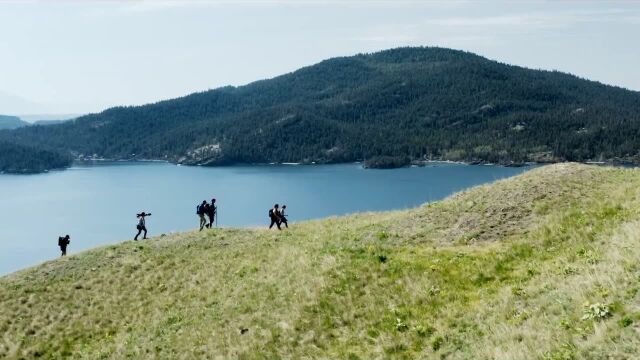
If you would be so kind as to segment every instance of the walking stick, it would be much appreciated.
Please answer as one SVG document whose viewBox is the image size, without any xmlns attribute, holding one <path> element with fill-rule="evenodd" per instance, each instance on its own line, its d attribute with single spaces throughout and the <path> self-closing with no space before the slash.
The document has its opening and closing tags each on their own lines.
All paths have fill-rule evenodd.
<svg viewBox="0 0 640 360">
<path fill-rule="evenodd" d="M 216 229 L 218 226 L 219 210 L 219 206 L 217 206 L 215 211 L 215 215 Z"/>
</svg>

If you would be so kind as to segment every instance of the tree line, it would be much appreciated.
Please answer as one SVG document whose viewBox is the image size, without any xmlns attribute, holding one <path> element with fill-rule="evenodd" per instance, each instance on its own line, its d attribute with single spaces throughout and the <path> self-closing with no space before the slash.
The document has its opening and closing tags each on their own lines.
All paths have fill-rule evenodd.
<svg viewBox="0 0 640 360">
<path fill-rule="evenodd" d="M 63 168 L 67 166 L 71 163 L 71 157 L 62 154 L 56 151 L 50 151 L 12 143 L 0 142 L 0 173 L 35 173 L 47 171 L 53 169 Z"/>
</svg>

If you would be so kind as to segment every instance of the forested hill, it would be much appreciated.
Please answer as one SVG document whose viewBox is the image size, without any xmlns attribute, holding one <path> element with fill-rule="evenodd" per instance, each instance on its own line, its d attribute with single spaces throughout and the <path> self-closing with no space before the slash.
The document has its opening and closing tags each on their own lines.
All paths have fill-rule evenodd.
<svg viewBox="0 0 640 360">
<path fill-rule="evenodd" d="M 585 80 L 565 73 L 527 69 L 503 64 L 466 52 L 440 48 L 399 48 L 375 53 L 330 59 L 285 75 L 239 87 L 225 87 L 144 106 L 114 108 L 59 125 L 30 127 L 0 133 L 0 139 L 69 151 L 77 157 L 86 156 L 125 159 L 161 159 L 190 164 L 261 163 L 272 162 L 340 162 L 379 158 L 395 165 L 418 159 L 441 159 L 503 163 L 534 161 L 640 160 L 640 93 Z"/>
<path fill-rule="evenodd" d="M 0 141 L 0 173 L 38 173 L 53 169 L 63 168 L 67 166 L 71 163 L 71 158 L 66 154 L 54 151 L 50 151 L 34 147 L 8 143 Z"/>
</svg>

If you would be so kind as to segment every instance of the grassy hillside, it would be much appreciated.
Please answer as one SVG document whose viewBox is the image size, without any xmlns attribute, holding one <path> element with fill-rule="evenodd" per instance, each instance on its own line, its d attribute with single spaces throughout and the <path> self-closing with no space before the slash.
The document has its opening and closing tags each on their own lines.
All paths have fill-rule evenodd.
<svg viewBox="0 0 640 360">
<path fill-rule="evenodd" d="M 188 164 L 209 164 L 290 162 L 321 163 L 366 160 L 369 166 L 401 166 L 412 160 L 438 159 L 500 163 L 606 160 L 640 162 L 640 93 L 602 84 L 559 72 L 535 70 L 499 63 L 468 52 L 434 47 L 395 48 L 368 54 L 329 59 L 284 75 L 238 87 L 224 87 L 143 106 L 113 108 L 54 126 L 34 126 L 0 133 L 0 140 L 55 149 L 80 157 L 95 156 L 116 159 L 159 159 Z"/>
<path fill-rule="evenodd" d="M 0 358 L 100 358 L 379 359 L 387 358 L 470 359 L 633 359 L 640 353 L 640 246 L 640 170 L 561 164 L 535 169 L 521 176 L 468 190 L 442 201 L 406 211 L 362 214 L 301 223 L 281 232 L 258 229 L 229 229 L 185 233 L 100 248 L 51 262 L 0 278 Z"/>
</svg>

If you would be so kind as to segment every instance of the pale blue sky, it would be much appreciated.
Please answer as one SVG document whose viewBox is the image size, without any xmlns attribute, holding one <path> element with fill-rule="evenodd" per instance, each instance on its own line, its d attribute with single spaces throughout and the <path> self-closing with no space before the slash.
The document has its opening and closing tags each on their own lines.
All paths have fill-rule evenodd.
<svg viewBox="0 0 640 360">
<path fill-rule="evenodd" d="M 237 85 L 282 74 L 327 58 L 409 45 L 435 45 L 471 51 L 492 59 L 533 68 L 556 69 L 591 79 L 640 91 L 640 2 L 628 1 L 286 1 L 46 1 L 0 1 L 0 114 L 67 113 L 95 112 L 114 105 L 142 104 L 230 84 Z"/>
</svg>

